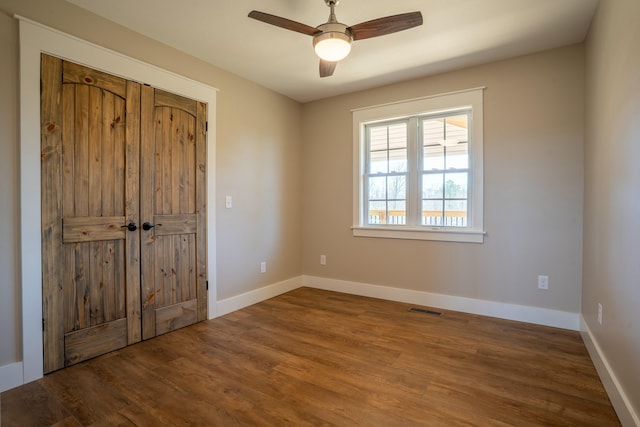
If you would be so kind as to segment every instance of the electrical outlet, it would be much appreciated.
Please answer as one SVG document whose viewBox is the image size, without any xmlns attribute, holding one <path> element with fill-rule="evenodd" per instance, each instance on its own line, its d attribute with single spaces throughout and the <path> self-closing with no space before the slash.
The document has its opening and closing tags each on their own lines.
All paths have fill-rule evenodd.
<svg viewBox="0 0 640 427">
<path fill-rule="evenodd" d="M 232 196 L 228 195 L 225 198 L 225 208 L 229 209 L 232 208 Z"/>
<path fill-rule="evenodd" d="M 262 261 L 260 264 L 260 271 L 261 273 L 265 273 L 267 269 L 267 266 L 266 261 Z"/>
<path fill-rule="evenodd" d="M 602 325 L 603 319 L 603 308 L 601 303 L 598 303 L 597 308 L 598 308 L 597 315 L 597 320 L 600 325 Z"/>
<path fill-rule="evenodd" d="M 322 265 L 326 265 L 326 255 L 320 255 L 320 264 Z"/>
<path fill-rule="evenodd" d="M 543 275 L 539 275 L 538 278 L 538 289 L 547 290 L 549 289 L 549 276 Z"/>
</svg>

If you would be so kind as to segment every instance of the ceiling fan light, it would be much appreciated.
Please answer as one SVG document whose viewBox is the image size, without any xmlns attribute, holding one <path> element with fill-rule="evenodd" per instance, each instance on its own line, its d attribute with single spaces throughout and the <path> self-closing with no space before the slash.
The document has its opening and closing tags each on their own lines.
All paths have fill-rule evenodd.
<svg viewBox="0 0 640 427">
<path fill-rule="evenodd" d="M 346 34 L 338 32 L 326 32 L 315 37 L 313 41 L 315 53 L 323 60 L 334 62 L 342 60 L 350 53 L 351 47 L 351 38 Z"/>
</svg>

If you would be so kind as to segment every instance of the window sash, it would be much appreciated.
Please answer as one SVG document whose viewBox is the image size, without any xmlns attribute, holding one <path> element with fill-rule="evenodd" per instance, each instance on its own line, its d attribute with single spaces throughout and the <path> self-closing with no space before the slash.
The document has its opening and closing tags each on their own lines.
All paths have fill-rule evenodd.
<svg viewBox="0 0 640 427">
<path fill-rule="evenodd" d="M 415 187 L 410 176 L 414 168 L 412 164 L 414 147 L 413 146 L 414 133 L 412 129 L 415 124 L 414 119 L 406 119 L 402 120 L 391 120 L 378 123 L 365 125 L 366 141 L 366 147 L 363 201 L 363 223 L 367 225 L 405 225 L 411 221 L 411 209 L 413 204 L 410 200 Z M 406 154 L 404 171 L 391 171 L 390 154 L 398 150 L 404 150 Z M 387 152 L 387 172 L 372 171 L 371 161 L 372 153 L 380 153 Z M 380 144 L 378 143 L 375 150 L 372 150 L 371 136 L 375 128 L 387 128 L 386 149 L 380 149 Z M 389 193 L 389 178 L 400 177 L 404 178 L 404 198 L 399 198 Z M 384 198 L 371 198 L 371 181 L 384 177 L 386 185 Z M 392 144 L 392 139 L 389 128 L 404 124 L 404 145 Z M 394 218 L 400 215 L 391 215 L 389 211 L 396 211 L 400 209 L 389 209 L 390 202 L 404 202 L 404 218 Z M 372 205 L 376 203 L 385 202 L 384 213 L 378 211 L 382 209 L 372 209 Z M 377 216 L 371 212 L 377 212 Z"/>
<path fill-rule="evenodd" d="M 365 125 L 366 142 L 365 169 L 363 199 L 363 216 L 365 225 L 407 225 L 417 227 L 453 227 L 464 228 L 468 227 L 469 207 L 469 183 L 472 172 L 469 168 L 448 168 L 448 161 L 451 157 L 449 147 L 442 147 L 442 168 L 425 170 L 424 165 L 425 158 L 424 147 L 441 146 L 437 144 L 425 144 L 426 139 L 423 133 L 425 122 L 442 119 L 442 136 L 447 137 L 447 118 L 466 116 L 467 124 L 466 137 L 457 143 L 471 145 L 471 131 L 470 127 L 472 111 L 468 108 L 463 108 L 441 113 L 413 116 L 401 121 L 393 120 Z M 465 188 L 466 197 L 447 197 L 447 175 L 466 174 L 467 178 Z M 442 177 L 442 185 L 438 195 L 433 197 L 425 196 L 423 190 L 424 176 Z M 406 153 L 406 172 L 391 171 L 391 153 L 403 149 Z M 391 127 L 404 123 L 406 131 L 403 140 L 404 144 L 393 146 L 391 140 Z M 405 185 L 403 197 L 389 193 L 389 178 L 403 177 Z M 441 221 L 425 220 L 426 217 L 437 217 L 437 215 L 425 216 L 425 212 L 436 210 L 424 208 L 427 201 L 441 202 Z M 379 158 L 386 158 L 386 173 L 380 171 L 380 166 L 372 167 L 373 153 L 387 153 Z M 372 185 L 374 181 L 384 182 L 384 197 L 372 197 Z M 465 202 L 464 211 L 448 209 L 448 202 Z M 404 209 L 388 207 L 394 202 L 404 202 Z M 384 134 L 386 129 L 385 143 L 381 145 L 380 134 Z M 398 219 L 398 211 L 404 211 L 404 219 Z M 468 148 L 466 154 L 466 164 L 470 163 Z M 372 140 L 374 132 L 376 133 L 375 146 Z M 419 179 L 410 179 L 416 175 Z M 456 212 L 453 216 L 447 213 Z"/>
<path fill-rule="evenodd" d="M 446 227 L 465 228 L 470 227 L 469 212 L 470 182 L 472 178 L 473 172 L 468 166 L 471 162 L 469 147 L 473 146 L 472 129 L 472 108 L 462 108 L 442 113 L 422 115 L 418 119 L 420 135 L 419 169 L 421 174 L 419 195 L 420 199 L 420 220 L 419 225 L 426 227 L 448 228 Z M 443 146 L 436 142 L 428 143 L 426 135 L 424 135 L 425 123 L 436 121 L 442 118 L 442 126 L 438 131 L 445 140 L 450 139 L 450 119 L 466 116 L 466 134 L 454 147 Z M 447 175 L 466 174 L 466 197 L 447 197 Z M 425 169 L 425 151 L 426 147 L 442 147 L 442 167 Z M 425 181 L 424 176 L 442 177 L 442 184 L 440 194 L 436 197 L 426 197 L 423 186 Z M 466 144 L 466 168 L 454 168 L 449 166 L 449 162 L 456 161 L 451 157 L 455 155 L 455 147 L 461 147 L 461 144 Z M 448 202 L 457 202 L 465 202 L 464 211 L 460 210 L 448 209 Z M 441 202 L 441 206 L 438 210 L 432 209 L 425 209 L 425 202 Z M 441 215 L 425 215 L 425 212 L 436 212 L 440 211 Z M 460 211 L 465 213 L 460 215 Z M 450 154 L 453 150 L 454 154 Z"/>
</svg>

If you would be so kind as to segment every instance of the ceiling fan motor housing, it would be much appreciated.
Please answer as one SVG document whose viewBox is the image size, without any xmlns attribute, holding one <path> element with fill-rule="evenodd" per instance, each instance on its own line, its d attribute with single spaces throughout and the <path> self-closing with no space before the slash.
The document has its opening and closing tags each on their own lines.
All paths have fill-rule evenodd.
<svg viewBox="0 0 640 427">
<path fill-rule="evenodd" d="M 332 38 L 336 38 L 352 43 L 352 37 L 350 32 L 345 24 L 339 23 L 324 23 L 315 28 L 323 32 L 313 37 L 313 42 L 314 46 L 321 41 Z"/>
<path fill-rule="evenodd" d="M 334 44 L 340 44 L 342 47 L 342 52 L 336 57 L 326 57 L 322 59 L 333 61 L 337 61 L 344 58 L 349 53 L 352 40 L 351 33 L 346 25 L 335 22 L 329 22 L 315 27 L 322 32 L 313 37 L 313 46 L 317 53 L 322 57 L 317 46 L 321 43 Z"/>
</svg>

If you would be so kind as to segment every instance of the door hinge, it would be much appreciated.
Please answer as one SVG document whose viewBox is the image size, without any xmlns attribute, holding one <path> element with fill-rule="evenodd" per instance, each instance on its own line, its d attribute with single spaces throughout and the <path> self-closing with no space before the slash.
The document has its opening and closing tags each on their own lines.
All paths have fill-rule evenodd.
<svg viewBox="0 0 640 427">
<path fill-rule="evenodd" d="M 45 329 L 45 320 L 43 317 L 42 322 L 42 331 L 46 330 Z"/>
<path fill-rule="evenodd" d="M 210 282 L 206 281 L 206 290 L 209 290 L 209 283 Z"/>
<path fill-rule="evenodd" d="M 205 132 L 208 132 L 208 120 L 205 124 Z"/>
</svg>

